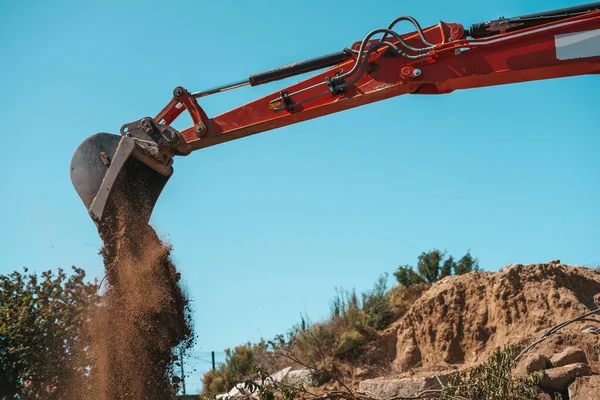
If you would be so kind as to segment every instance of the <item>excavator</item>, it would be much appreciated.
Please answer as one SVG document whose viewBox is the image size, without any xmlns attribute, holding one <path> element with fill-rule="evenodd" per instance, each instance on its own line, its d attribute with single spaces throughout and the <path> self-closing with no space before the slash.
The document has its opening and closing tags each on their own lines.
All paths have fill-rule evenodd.
<svg viewBox="0 0 600 400">
<path fill-rule="evenodd" d="M 173 172 L 174 157 L 188 155 L 196 150 L 405 94 L 448 94 L 456 90 L 600 73 L 600 2 L 589 4 L 509 18 L 501 18 L 471 25 L 468 29 L 458 23 L 441 23 L 424 29 L 414 18 L 407 16 L 396 17 L 387 27 L 372 30 L 361 40 L 338 52 L 254 74 L 243 80 L 202 91 L 191 92 L 181 87 L 174 88 L 172 100 L 155 116 L 144 118 L 122 125 L 120 135 L 98 133 L 84 140 L 74 153 L 70 168 L 71 181 L 103 237 L 109 234 L 123 205 L 133 209 L 138 222 L 147 223 L 160 194 Z M 214 117 L 209 117 L 198 102 L 200 98 L 247 86 L 255 86 L 311 72 L 315 75 L 268 95 Z M 170 125 L 187 110 L 194 124 L 180 132 Z M 400 34 L 395 28 L 401 23 L 412 25 L 411 32 Z"/>
</svg>

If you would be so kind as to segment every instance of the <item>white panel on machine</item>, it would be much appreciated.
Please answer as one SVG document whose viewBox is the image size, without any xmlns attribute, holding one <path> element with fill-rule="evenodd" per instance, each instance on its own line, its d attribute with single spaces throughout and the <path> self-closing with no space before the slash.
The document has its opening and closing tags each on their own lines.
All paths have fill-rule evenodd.
<svg viewBox="0 0 600 400">
<path fill-rule="evenodd" d="M 556 51 L 557 59 L 560 60 L 567 60 L 600 56 L 600 29 L 592 30 L 566 34 L 555 36 Z"/>
</svg>

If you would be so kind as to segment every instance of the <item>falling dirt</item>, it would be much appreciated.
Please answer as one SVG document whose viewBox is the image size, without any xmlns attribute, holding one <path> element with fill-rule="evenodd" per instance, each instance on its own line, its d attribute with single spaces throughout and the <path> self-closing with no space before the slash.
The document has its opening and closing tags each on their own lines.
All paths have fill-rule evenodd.
<svg viewBox="0 0 600 400">
<path fill-rule="evenodd" d="M 185 348 L 191 346 L 192 339 L 187 298 L 179 286 L 180 276 L 170 258 L 170 246 L 164 244 L 131 204 L 126 201 L 119 205 L 119 211 L 99 230 L 104 242 L 102 253 L 105 265 L 108 287 L 104 294 L 102 303 L 93 316 L 89 327 L 91 364 L 92 392 L 83 397 L 104 400 L 133 399 L 139 400 L 154 399 L 168 399 L 173 397 L 172 383 L 174 351 L 177 346 Z"/>
</svg>

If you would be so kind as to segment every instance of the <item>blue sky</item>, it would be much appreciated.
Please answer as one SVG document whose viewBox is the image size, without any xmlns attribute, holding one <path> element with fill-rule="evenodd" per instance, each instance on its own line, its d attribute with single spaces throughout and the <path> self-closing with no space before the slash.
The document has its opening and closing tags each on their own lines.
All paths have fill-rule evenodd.
<svg viewBox="0 0 600 400">
<path fill-rule="evenodd" d="M 460 256 L 470 248 L 485 270 L 496 270 L 507 264 L 541 262 L 559 258 L 565 263 L 600 265 L 600 217 L 597 211 L 600 135 L 597 97 L 600 80 L 592 76 L 480 89 L 439 96 L 405 96 L 199 151 L 175 162 L 176 171 L 158 203 L 151 223 L 174 247 L 174 255 L 194 305 L 199 352 L 218 350 L 286 331 L 304 312 L 315 321 L 326 315 L 334 287 L 368 289 L 381 273 L 392 272 L 399 264 L 414 263 L 419 252 L 436 247 Z M 370 6 L 363 2 L 261 2 L 41 1 L 21 2 L 4 0 L 0 7 L 0 99 L 4 144 L 1 162 L 3 176 L 0 217 L 3 224 L 0 274 L 26 266 L 35 271 L 78 265 L 92 277 L 102 277 L 99 237 L 69 180 L 69 164 L 73 151 L 86 136 L 101 131 L 117 133 L 122 124 L 156 113 L 169 101 L 174 86 L 182 85 L 193 91 L 245 78 L 248 74 L 343 49 L 399 15 L 410 14 L 427 26 L 441 20 L 469 24 L 495 18 L 575 5 L 568 1 L 523 1 L 403 2 L 384 0 Z M 296 78 L 262 87 L 247 88 L 203 99 L 200 104 L 212 116 L 279 89 Z M 188 127 L 188 119 L 175 126 Z"/>
</svg>

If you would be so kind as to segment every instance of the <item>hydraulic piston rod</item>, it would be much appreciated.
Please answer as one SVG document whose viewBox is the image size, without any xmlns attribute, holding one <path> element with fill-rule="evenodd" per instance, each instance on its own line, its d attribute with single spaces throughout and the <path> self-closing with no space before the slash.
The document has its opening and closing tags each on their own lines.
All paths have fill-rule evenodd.
<svg viewBox="0 0 600 400">
<path fill-rule="evenodd" d="M 195 92 L 191 94 L 193 97 L 198 98 L 249 85 L 256 86 L 309 72 L 336 65 L 350 58 L 352 53 L 348 50 L 343 50 L 338 52 L 315 58 L 287 65 L 263 72 L 250 75 L 248 79 L 220 86 L 207 90 Z"/>
<path fill-rule="evenodd" d="M 503 18 L 481 23 L 473 24 L 465 34 L 474 38 L 483 38 L 503 33 L 515 31 L 524 29 L 581 15 L 600 11 L 600 2 L 597 2 L 588 4 L 559 9 L 509 18 Z"/>
</svg>

